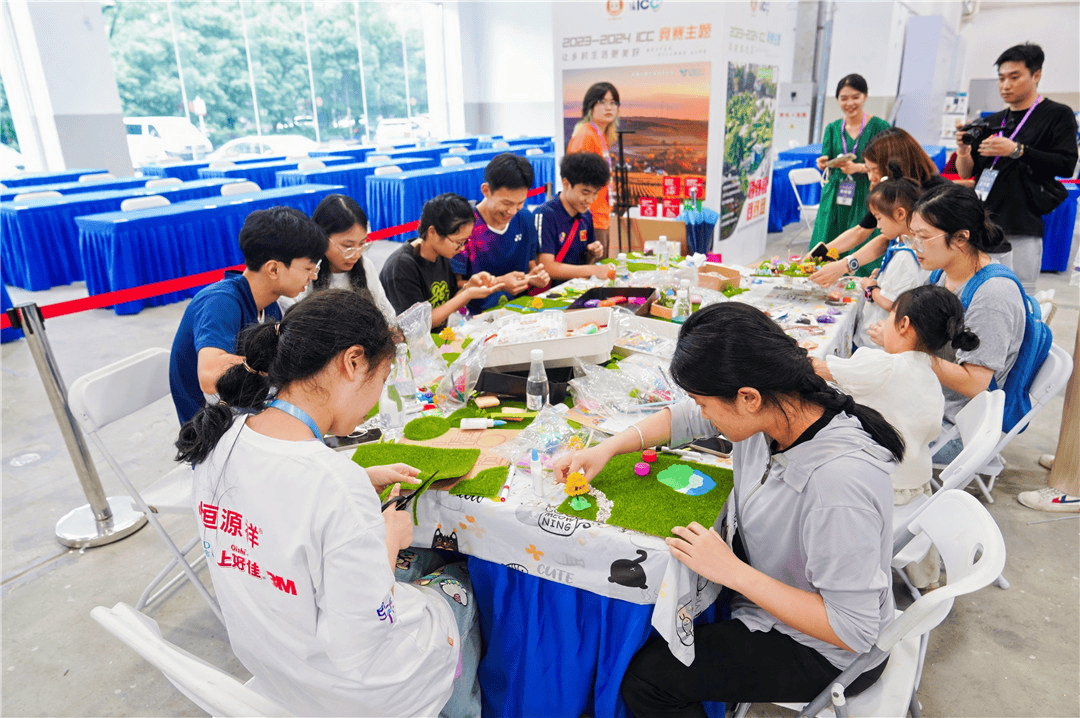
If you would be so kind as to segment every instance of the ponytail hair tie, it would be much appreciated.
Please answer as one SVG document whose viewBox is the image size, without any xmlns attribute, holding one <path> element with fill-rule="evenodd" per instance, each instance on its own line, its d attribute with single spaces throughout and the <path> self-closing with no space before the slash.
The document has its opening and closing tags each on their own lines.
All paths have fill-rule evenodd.
<svg viewBox="0 0 1080 718">
<path fill-rule="evenodd" d="M 276 322 L 275 325 L 275 334 L 279 336 L 280 336 L 280 334 L 281 322 Z"/>
<path fill-rule="evenodd" d="M 260 375 L 260 373 L 252 368 L 246 361 L 244 358 L 241 363 L 244 369 L 249 373 L 255 375 Z"/>
</svg>

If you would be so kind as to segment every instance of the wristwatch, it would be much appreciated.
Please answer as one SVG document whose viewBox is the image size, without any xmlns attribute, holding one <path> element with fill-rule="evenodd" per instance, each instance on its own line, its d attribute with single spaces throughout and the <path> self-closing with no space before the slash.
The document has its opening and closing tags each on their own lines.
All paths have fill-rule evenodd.
<svg viewBox="0 0 1080 718">
<path fill-rule="evenodd" d="M 849 256 L 846 261 L 849 272 L 853 273 L 857 271 L 861 265 L 858 259 L 853 256 Z"/>
<path fill-rule="evenodd" d="M 1017 142 L 1016 148 L 1009 154 L 1009 158 L 1014 159 L 1018 159 L 1022 156 L 1023 152 L 1023 145 Z"/>
<path fill-rule="evenodd" d="M 864 296 L 867 301 L 874 304 L 873 295 L 873 290 L 880 289 L 879 285 L 874 284 L 867 286 L 864 292 Z"/>
</svg>

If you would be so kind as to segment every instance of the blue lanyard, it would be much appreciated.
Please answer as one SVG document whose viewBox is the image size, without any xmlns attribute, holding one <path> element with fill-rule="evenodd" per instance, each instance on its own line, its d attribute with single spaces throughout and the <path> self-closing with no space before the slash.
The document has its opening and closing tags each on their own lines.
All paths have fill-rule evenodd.
<svg viewBox="0 0 1080 718">
<path fill-rule="evenodd" d="M 315 438 L 323 442 L 322 434 L 316 422 L 305 412 L 291 403 L 280 399 L 275 399 L 267 404 L 268 408 L 276 408 L 305 423 L 312 432 Z"/>
</svg>

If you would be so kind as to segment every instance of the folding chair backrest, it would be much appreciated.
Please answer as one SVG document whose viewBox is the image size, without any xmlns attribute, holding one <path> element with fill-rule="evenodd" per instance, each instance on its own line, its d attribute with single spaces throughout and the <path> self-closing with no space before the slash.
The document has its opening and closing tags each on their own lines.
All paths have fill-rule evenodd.
<svg viewBox="0 0 1080 718">
<path fill-rule="evenodd" d="M 539 155 L 544 153 L 543 149 L 538 147 L 532 147 L 527 149 L 526 150 L 526 156 Z"/>
<path fill-rule="evenodd" d="M 366 161 L 369 162 L 390 162 L 390 156 L 383 154 L 372 154 L 367 156 Z"/>
<path fill-rule="evenodd" d="M 148 188 L 152 188 L 171 185 L 182 184 L 182 179 L 175 177 L 168 177 L 164 178 L 158 178 L 149 180 L 144 184 Z"/>
<path fill-rule="evenodd" d="M 492 149 L 505 149 L 510 147 L 509 143 L 505 141 L 496 141 L 492 142 Z"/>
<path fill-rule="evenodd" d="M 955 421 L 963 443 L 963 450 L 942 471 L 940 477 L 943 490 L 964 488 L 971 481 L 975 474 L 996 452 L 996 448 L 1001 435 L 1001 421 L 1004 410 L 1004 392 L 1000 390 L 986 390 L 975 396 L 958 413 Z"/>
<path fill-rule="evenodd" d="M 297 170 L 303 171 L 318 170 L 325 169 L 326 165 L 321 160 L 313 159 L 306 159 L 299 162 L 297 166 Z"/>
<path fill-rule="evenodd" d="M 441 166 L 449 166 L 462 165 L 466 163 L 463 158 L 456 156 L 453 157 L 446 157 L 442 158 L 441 162 Z"/>
<path fill-rule="evenodd" d="M 1024 430 L 1043 407 L 1054 397 L 1065 389 L 1072 371 L 1073 359 L 1065 350 L 1055 344 L 1051 344 L 1049 351 L 1041 366 L 1032 381 L 1029 391 L 1031 407 L 1010 431 L 1002 436 L 997 444 L 996 451 L 1000 452 L 1016 435 Z"/>
<path fill-rule="evenodd" d="M 60 192 L 53 190 L 42 190 L 44 191 L 28 192 L 16 194 L 13 201 L 20 201 L 38 199 L 62 197 L 63 196 Z"/>
<path fill-rule="evenodd" d="M 211 161 L 208 166 L 208 169 L 214 170 L 219 169 L 226 169 L 235 168 L 236 164 L 231 161 L 217 160 L 219 161 Z"/>
<path fill-rule="evenodd" d="M 121 202 L 121 211 L 131 211 L 162 206 L 166 206 L 170 204 L 168 199 L 160 195 L 149 195 L 147 196 L 135 197 L 126 199 Z"/>
<path fill-rule="evenodd" d="M 170 352 L 162 348 L 151 348 L 143 351 L 79 377 L 71 386 L 68 393 L 72 413 L 88 433 L 95 433 L 102 428 L 151 404 L 169 394 L 169 364 Z"/>
<path fill-rule="evenodd" d="M 917 537 L 924 532 L 937 548 L 944 562 L 947 579 L 947 585 L 923 595 L 880 634 L 877 646 L 886 652 L 906 636 L 923 634 L 935 627 L 947 616 L 956 597 L 976 591 L 990 584 L 1000 575 L 1006 560 L 1005 544 L 999 528 L 985 507 L 973 496 L 961 490 L 941 491 L 925 510 L 909 523 L 908 530 Z"/>
<path fill-rule="evenodd" d="M 377 167 L 374 172 L 375 175 L 384 175 L 400 173 L 403 171 L 399 166 L 395 165 L 382 165 L 384 166 Z"/>
<path fill-rule="evenodd" d="M 451 148 L 447 151 L 452 154 L 463 154 L 467 152 L 467 148 L 464 146 L 456 146 Z"/>
<path fill-rule="evenodd" d="M 164 638 L 156 622 L 141 612 L 124 603 L 119 603 L 110 609 L 100 605 L 91 610 L 91 617 L 108 631 L 160 671 L 181 692 L 203 710 L 214 716 L 288 716 L 288 712 L 277 703 L 253 690 L 229 674 L 182 649 Z"/>
<path fill-rule="evenodd" d="M 81 175 L 78 179 L 79 182 L 95 181 L 111 179 L 115 179 L 115 175 L 107 172 L 100 173 Z"/>
<path fill-rule="evenodd" d="M 261 191 L 261 187 L 256 183 L 252 181 L 242 181 L 240 182 L 234 182 L 222 185 L 221 190 L 221 195 L 226 196 L 259 192 Z"/>
</svg>

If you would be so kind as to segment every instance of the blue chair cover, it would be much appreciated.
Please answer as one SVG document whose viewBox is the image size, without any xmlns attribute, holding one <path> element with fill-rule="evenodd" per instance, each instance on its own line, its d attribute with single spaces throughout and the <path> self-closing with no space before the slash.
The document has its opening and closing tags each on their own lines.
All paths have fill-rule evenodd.
<svg viewBox="0 0 1080 718">
<path fill-rule="evenodd" d="M 198 170 L 208 167 L 210 161 L 206 159 L 189 161 L 166 165 L 145 165 L 140 168 L 145 177 L 174 177 L 186 181 L 199 179 Z M 268 155 L 264 156 L 254 157 L 230 160 L 235 164 L 251 164 L 261 162 L 284 161 L 284 156 Z"/>
<path fill-rule="evenodd" d="M 794 191 L 790 184 L 789 175 L 791 169 L 802 168 L 806 166 L 803 162 L 796 160 L 779 161 L 774 165 L 771 175 L 772 189 L 768 221 L 768 232 L 781 232 L 786 225 L 800 220 L 799 208 Z M 802 185 L 799 190 L 803 203 L 808 205 L 817 204 L 820 200 L 821 190 L 820 185 Z"/>
</svg>

